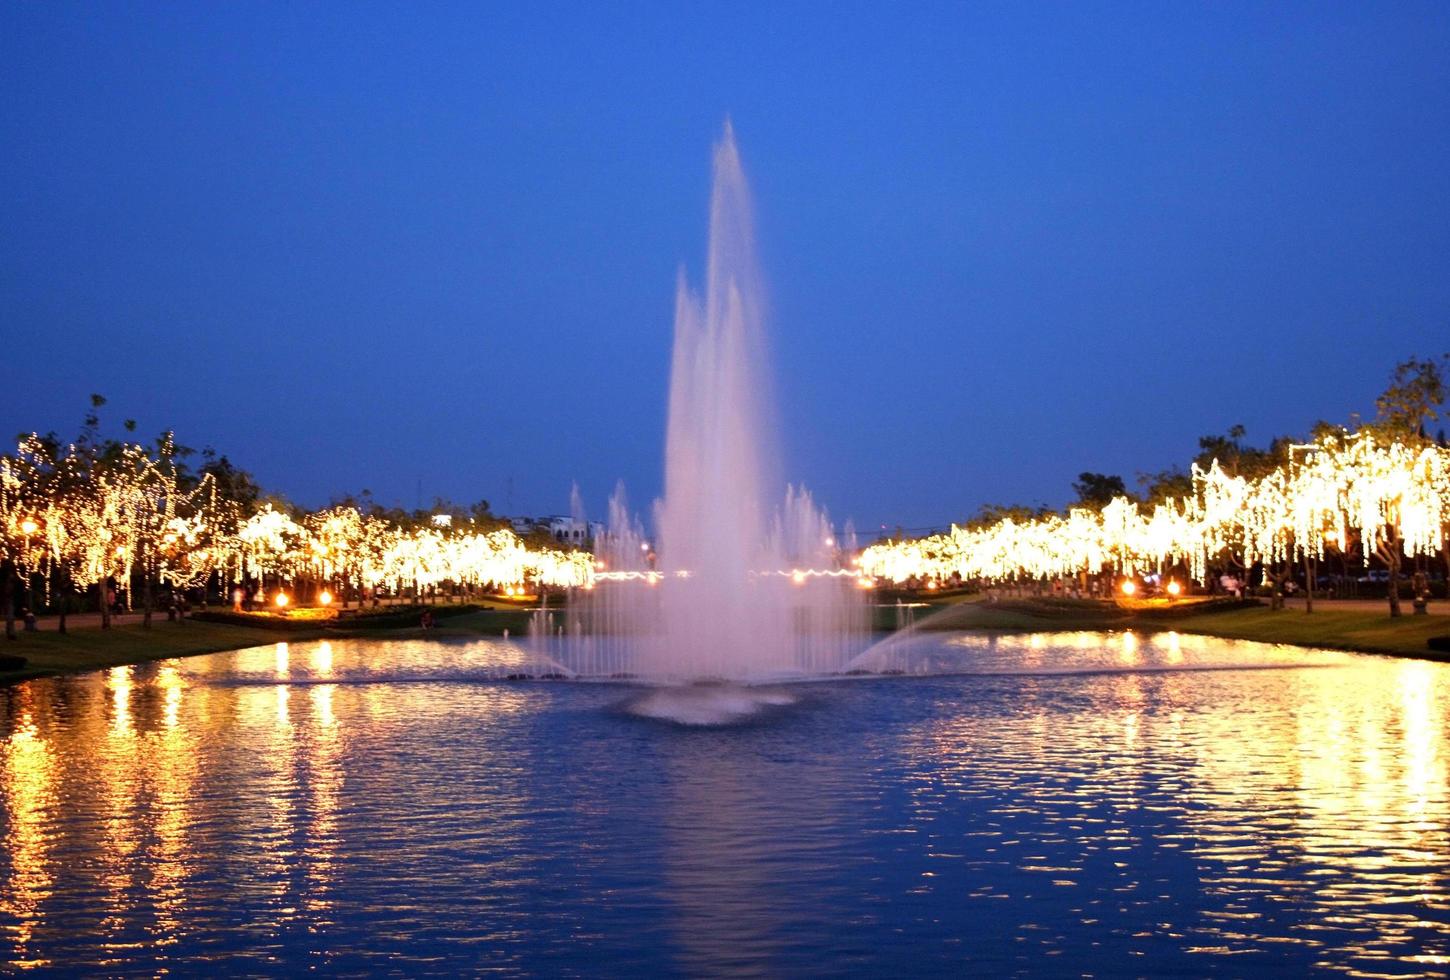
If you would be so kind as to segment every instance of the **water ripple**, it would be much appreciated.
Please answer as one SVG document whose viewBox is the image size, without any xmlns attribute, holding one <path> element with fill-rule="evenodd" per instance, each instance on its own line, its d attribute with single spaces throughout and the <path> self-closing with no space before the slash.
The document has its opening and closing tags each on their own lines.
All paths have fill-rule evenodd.
<svg viewBox="0 0 1450 980">
<path fill-rule="evenodd" d="M 750 724 L 656 724 L 620 711 L 618 685 L 490 682 L 521 653 L 510 643 L 353 642 L 291 644 L 25 684 L 0 693 L 0 970 L 132 975 L 166 972 L 412 974 L 817 974 L 911 972 L 1232 974 L 1319 968 L 1359 976 L 1440 976 L 1450 961 L 1449 667 L 1198 639 L 1080 635 L 1015 638 L 936 636 L 899 658 L 952 676 L 866 678 L 777 689 L 622 694 L 678 722 L 681 696 Z"/>
</svg>

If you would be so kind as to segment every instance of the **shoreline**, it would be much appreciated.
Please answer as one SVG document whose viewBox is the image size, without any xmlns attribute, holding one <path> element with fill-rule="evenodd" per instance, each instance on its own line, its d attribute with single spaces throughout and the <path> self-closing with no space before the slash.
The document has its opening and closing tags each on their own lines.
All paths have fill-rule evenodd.
<svg viewBox="0 0 1450 980">
<path fill-rule="evenodd" d="M 1005 634 L 1134 630 L 1182 633 L 1375 655 L 1450 662 L 1450 652 L 1430 649 L 1429 637 L 1450 634 L 1450 615 L 1391 617 L 1361 609 L 1335 609 L 1330 603 L 1307 615 L 1301 607 L 1274 611 L 1261 604 L 1227 609 L 1157 608 L 1133 610 L 1099 603 L 1008 599 L 992 602 L 973 596 L 923 607 L 913 628 L 922 631 L 962 630 L 967 632 Z M 19 640 L 0 644 L 0 653 L 25 656 L 29 663 L 17 670 L 0 670 L 0 687 L 10 687 L 30 680 L 273 644 L 280 641 L 359 638 L 392 639 L 453 638 L 498 635 L 518 623 L 515 617 L 481 611 L 449 618 L 429 632 L 416 627 L 381 629 L 296 628 L 283 631 L 273 627 L 188 619 L 177 623 L 162 619 L 149 630 L 136 623 L 115 626 L 110 630 L 82 626 L 62 635 L 53 629 L 21 634 Z"/>
<path fill-rule="evenodd" d="M 63 635 L 54 628 L 54 619 L 42 619 L 43 628 L 33 633 L 19 632 L 17 641 L 0 641 L 0 653 L 26 657 L 25 667 L 0 671 L 0 689 L 38 678 L 61 676 L 177 658 L 225 652 L 281 642 L 360 638 L 409 639 L 500 635 L 509 630 L 521 635 L 529 614 L 526 610 L 505 607 L 476 609 L 443 618 L 439 626 L 427 631 L 413 625 L 384 628 L 365 625 L 336 626 L 317 621 L 277 622 L 268 618 L 254 624 L 238 622 L 230 615 L 172 621 L 159 615 L 149 630 L 136 621 L 118 624 L 106 631 L 95 625 L 73 626 Z"/>
<path fill-rule="evenodd" d="M 1003 599 L 994 603 L 975 596 L 935 606 L 920 617 L 915 628 L 925 631 L 944 630 L 1009 633 L 1139 630 L 1153 632 L 1176 632 L 1222 638 L 1443 662 L 1450 661 L 1450 652 L 1429 648 L 1430 637 L 1450 635 L 1450 616 L 1439 614 L 1416 616 L 1408 612 L 1398 618 L 1361 608 L 1335 608 L 1333 601 L 1320 601 L 1312 614 L 1297 606 L 1274 611 L 1264 604 L 1244 603 L 1231 608 L 1157 605 L 1129 608 L 1086 600 Z"/>
<path fill-rule="evenodd" d="M 0 641 L 0 653 L 26 657 L 27 665 L 15 670 L 0 670 L 0 687 L 8 687 L 34 679 L 68 675 L 181 657 L 223 652 L 276 642 L 279 638 L 314 639 L 325 635 L 321 629 L 294 632 L 281 637 L 278 632 L 264 628 L 188 620 L 175 622 L 162 619 L 148 630 L 140 624 L 130 623 L 103 630 L 98 627 L 73 627 L 64 635 L 53 629 L 21 634 L 16 641 Z"/>
</svg>

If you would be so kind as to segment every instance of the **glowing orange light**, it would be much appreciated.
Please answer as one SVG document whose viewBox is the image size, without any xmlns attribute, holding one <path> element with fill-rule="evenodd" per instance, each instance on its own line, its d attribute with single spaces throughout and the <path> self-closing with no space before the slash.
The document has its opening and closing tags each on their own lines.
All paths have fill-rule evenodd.
<svg viewBox="0 0 1450 980">
<path fill-rule="evenodd" d="M 21 522 L 20 527 L 21 531 L 27 536 L 35 533 L 39 528 L 38 524 L 31 520 L 27 519 Z"/>
<path fill-rule="evenodd" d="M 1170 581 L 1167 586 L 1168 593 L 1173 596 L 1178 596 L 1181 592 L 1181 585 L 1176 581 Z"/>
<path fill-rule="evenodd" d="M 1127 580 L 1122 583 L 1121 590 L 1124 595 L 1131 596 L 1136 592 L 1136 585 L 1132 580 Z"/>
<path fill-rule="evenodd" d="M 319 596 L 320 603 L 324 606 L 329 606 L 333 600 L 332 594 L 328 591 L 324 590 Z"/>
<path fill-rule="evenodd" d="M 285 593 L 279 592 L 274 599 L 275 605 L 280 608 L 284 607 L 289 603 L 289 598 Z"/>
</svg>

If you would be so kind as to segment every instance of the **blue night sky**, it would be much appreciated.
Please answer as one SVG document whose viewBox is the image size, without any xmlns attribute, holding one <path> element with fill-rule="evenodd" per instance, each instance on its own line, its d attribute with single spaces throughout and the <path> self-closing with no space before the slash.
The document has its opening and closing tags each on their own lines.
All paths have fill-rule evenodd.
<svg viewBox="0 0 1450 980">
<path fill-rule="evenodd" d="M 514 513 L 561 512 L 576 478 L 595 514 L 620 476 L 637 503 L 659 493 L 674 279 L 681 262 L 698 279 L 706 238 L 710 148 L 729 114 L 756 192 L 789 476 L 808 484 L 839 520 L 918 527 L 963 518 L 985 501 L 1062 504 L 1081 469 L 1134 475 L 1187 460 L 1199 435 L 1244 422 L 1252 441 L 1369 411 L 1397 360 L 1450 348 L 1450 6 L 1393 4 L 713 5 L 192 5 L 9 3 L 0 8 L 0 333 L 6 361 L 0 432 L 76 429 L 91 391 L 109 396 L 108 416 L 225 452 L 271 488 L 312 506 L 365 486 L 386 503 L 442 495 Z"/>
</svg>

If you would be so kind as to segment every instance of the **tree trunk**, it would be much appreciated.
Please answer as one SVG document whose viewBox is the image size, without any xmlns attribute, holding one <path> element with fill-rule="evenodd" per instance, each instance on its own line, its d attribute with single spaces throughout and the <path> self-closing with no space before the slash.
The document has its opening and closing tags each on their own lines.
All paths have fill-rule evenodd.
<svg viewBox="0 0 1450 980">
<path fill-rule="evenodd" d="M 57 632 L 61 634 L 67 634 L 67 617 L 71 585 L 70 576 L 63 566 L 57 571 L 57 587 L 56 594 L 58 618 L 57 623 Z"/>
<path fill-rule="evenodd" d="M 98 585 L 99 604 L 101 616 L 101 628 L 105 630 L 111 628 L 111 605 L 110 601 L 111 587 L 111 577 L 105 576 Z"/>
<path fill-rule="evenodd" d="M 1313 611 L 1313 596 L 1315 584 L 1315 576 L 1313 567 L 1307 551 L 1303 556 L 1303 562 L 1305 574 L 1306 598 L 1306 614 L 1311 614 Z"/>
<path fill-rule="evenodd" d="M 34 573 L 31 571 L 27 571 L 24 577 L 25 595 L 25 608 L 31 616 L 35 616 L 37 612 L 34 600 Z M 33 623 L 33 619 L 27 621 Z"/>
<path fill-rule="evenodd" d="M 3 593 L 5 628 L 5 635 L 8 640 L 16 640 L 14 603 L 15 595 L 15 584 L 17 580 L 14 565 L 7 559 L 3 565 L 3 575 L 0 575 L 0 582 L 3 582 Z"/>
<path fill-rule="evenodd" d="M 1401 565 L 1400 550 L 1400 543 L 1398 529 L 1392 526 L 1389 530 L 1389 539 L 1387 545 L 1385 557 L 1388 571 L 1388 592 L 1389 614 L 1392 618 L 1402 616 L 1398 586 L 1399 573 Z"/>
<path fill-rule="evenodd" d="M 152 625 L 152 618 L 154 599 L 153 572 L 148 568 L 143 568 L 143 628 L 150 629 Z"/>
</svg>

